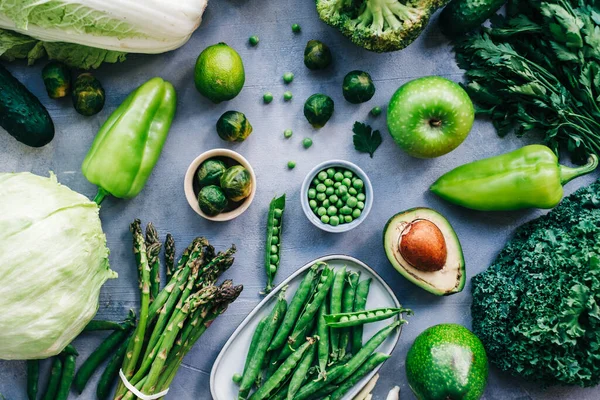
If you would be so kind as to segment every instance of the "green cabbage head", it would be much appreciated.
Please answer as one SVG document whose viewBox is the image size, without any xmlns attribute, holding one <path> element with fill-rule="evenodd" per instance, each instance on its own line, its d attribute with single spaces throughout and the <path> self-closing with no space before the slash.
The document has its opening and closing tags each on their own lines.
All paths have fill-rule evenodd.
<svg viewBox="0 0 600 400">
<path fill-rule="evenodd" d="M 116 278 L 116 273 L 109 269 L 106 239 L 101 226 L 98 206 L 83 196 L 58 183 L 54 174 L 47 178 L 28 173 L 0 173 L 0 359 L 40 359 L 56 355 L 77 336 L 96 313 L 100 288 L 108 278 Z"/>
</svg>

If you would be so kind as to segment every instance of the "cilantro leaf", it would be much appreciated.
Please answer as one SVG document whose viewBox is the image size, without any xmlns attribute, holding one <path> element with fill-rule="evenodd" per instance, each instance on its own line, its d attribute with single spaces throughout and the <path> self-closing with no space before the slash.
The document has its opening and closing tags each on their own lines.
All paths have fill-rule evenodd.
<svg viewBox="0 0 600 400">
<path fill-rule="evenodd" d="M 373 158 L 373 154 L 382 142 L 382 138 L 379 130 L 373 131 L 370 126 L 360 122 L 355 122 L 353 128 L 354 135 L 353 136 L 353 140 L 354 146 L 357 151 L 365 153 L 369 153 L 370 157 Z"/>
</svg>

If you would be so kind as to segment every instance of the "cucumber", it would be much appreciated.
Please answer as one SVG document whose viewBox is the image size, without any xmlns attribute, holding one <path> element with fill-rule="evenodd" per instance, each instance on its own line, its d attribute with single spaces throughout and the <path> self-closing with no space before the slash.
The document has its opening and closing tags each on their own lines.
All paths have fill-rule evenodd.
<svg viewBox="0 0 600 400">
<path fill-rule="evenodd" d="M 439 19 L 440 28 L 443 34 L 451 38 L 456 38 L 469 32 L 477 28 L 503 6 L 507 0 L 452 0 L 443 10 Z"/>
<path fill-rule="evenodd" d="M 35 95 L 34 95 L 6 69 L 0 65 L 0 126 L 2 127 L 17 140 L 31 147 L 41 147 L 49 143 L 54 138 L 54 125 L 48 112 Z"/>
</svg>

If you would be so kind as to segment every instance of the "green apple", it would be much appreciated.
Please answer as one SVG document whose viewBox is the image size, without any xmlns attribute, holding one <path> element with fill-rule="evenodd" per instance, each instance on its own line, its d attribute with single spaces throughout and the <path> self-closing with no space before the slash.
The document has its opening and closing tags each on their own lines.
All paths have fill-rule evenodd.
<svg viewBox="0 0 600 400">
<path fill-rule="evenodd" d="M 387 117 L 387 122 L 390 134 L 399 146 L 410 155 L 420 158 L 434 158 L 445 154 L 453 150 L 461 144 L 470 132 L 474 121 L 474 107 L 467 93 L 457 83 L 438 76 L 429 76 L 413 80 L 400 87 L 391 98 L 388 108 Z"/>
</svg>

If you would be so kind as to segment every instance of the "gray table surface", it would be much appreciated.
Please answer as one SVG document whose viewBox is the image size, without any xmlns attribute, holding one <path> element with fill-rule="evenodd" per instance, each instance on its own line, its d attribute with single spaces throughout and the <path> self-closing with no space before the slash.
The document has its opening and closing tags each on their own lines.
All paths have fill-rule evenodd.
<svg viewBox="0 0 600 400">
<path fill-rule="evenodd" d="M 447 321 L 470 326 L 470 277 L 486 269 L 515 227 L 542 212 L 480 213 L 449 205 L 428 193 L 426 188 L 441 174 L 465 162 L 502 153 L 520 147 L 525 142 L 514 137 L 499 139 L 488 121 L 477 121 L 468 139 L 453 153 L 433 160 L 417 160 L 406 155 L 392 142 L 385 125 L 385 116 L 368 117 L 368 111 L 375 105 L 385 106 L 396 89 L 406 81 L 425 75 L 441 75 L 460 82 L 463 73 L 456 65 L 448 42 L 433 24 L 411 47 L 392 54 L 373 54 L 355 46 L 318 19 L 313 1 L 274 0 L 211 0 L 202 25 L 187 44 L 177 51 L 157 56 L 130 55 L 124 64 L 102 66 L 96 73 L 107 91 L 106 108 L 96 116 L 85 118 L 74 112 L 69 100 L 53 101 L 46 96 L 40 77 L 40 65 L 29 68 L 17 63 L 8 68 L 42 100 L 55 120 L 57 134 L 53 142 L 41 149 L 27 148 L 2 131 L 0 135 L 0 172 L 29 171 L 43 175 L 52 169 L 63 184 L 92 198 L 96 190 L 80 173 L 80 164 L 100 125 L 130 91 L 156 74 L 174 83 L 178 93 L 178 112 L 161 158 L 143 192 L 134 200 L 107 199 L 100 212 L 111 252 L 111 266 L 121 277 L 106 283 L 101 293 L 98 318 L 119 319 L 138 304 L 137 282 L 128 224 L 135 218 L 154 222 L 162 235 L 171 231 L 181 249 L 197 235 L 206 235 L 219 250 L 235 242 L 238 247 L 236 263 L 224 276 L 244 285 L 244 292 L 226 314 L 218 319 L 189 354 L 171 388 L 170 399 L 209 399 L 209 373 L 217 354 L 234 329 L 261 299 L 259 292 L 265 281 L 263 266 L 266 214 L 270 198 L 285 191 L 289 197 L 278 282 L 303 264 L 324 254 L 343 253 L 359 258 L 381 274 L 403 304 L 415 311 L 394 353 L 382 369 L 374 398 L 381 400 L 394 385 L 401 386 L 401 400 L 415 399 L 407 385 L 404 369 L 405 354 L 413 340 L 424 328 Z M 381 243 L 383 226 L 391 215 L 415 206 L 431 206 L 446 215 L 457 232 L 464 250 L 469 282 L 463 292 L 449 297 L 435 297 L 405 280 L 388 262 Z M 369 175 L 374 187 L 374 206 L 365 223 L 346 234 L 326 234 L 312 225 L 300 210 L 299 189 L 305 174 L 317 163 L 336 157 L 357 163 Z M 188 165 L 198 154 L 216 147 L 232 148 L 247 157 L 257 174 L 258 188 L 254 202 L 244 215 L 228 223 L 210 223 L 193 213 L 183 196 L 183 178 Z M 199 95 L 193 85 L 193 65 L 201 49 L 220 41 L 225 41 L 241 53 L 246 69 L 246 84 L 240 95 L 230 102 L 214 105 Z M 544 389 L 503 374 L 492 368 L 484 400 L 535 399 L 591 400 L 600 398 L 600 389 L 558 388 Z M 255 130 L 244 143 L 234 145 L 220 141 L 213 126 L 221 113 L 232 108 L 246 113 Z M 370 102 L 358 106 L 345 102 L 341 93 L 341 79 L 351 69 L 367 70 L 373 77 L 378 91 Z M 302 116 L 303 101 L 314 92 L 328 93 L 336 102 L 336 113 L 326 127 L 315 132 Z M 0 361 L 0 392 L 9 400 L 25 399 L 25 362 Z M 366 121 L 383 132 L 385 140 L 372 159 L 353 150 L 351 127 L 355 120 Z M 326 41 L 334 53 L 334 68 L 317 73 L 307 70 L 302 63 L 303 48 L 310 38 Z M 103 337 L 91 334 L 75 342 L 83 360 Z M 593 180 L 596 176 L 587 176 L 567 185 L 567 193 Z M 94 399 L 96 376 L 80 399 Z M 295 81 L 287 88 L 280 77 L 288 71 L 295 73 Z M 262 93 L 272 91 L 276 99 L 269 105 L 262 105 Z M 247 37 L 259 34 L 260 44 L 255 49 L 247 46 Z M 305 151 L 300 143 L 305 136 L 313 139 L 314 146 Z M 295 96 L 291 102 L 283 103 L 282 93 L 289 88 Z M 294 36 L 289 25 L 299 22 L 303 33 Z M 290 140 L 283 139 L 282 131 L 290 127 L 295 133 Z M 295 159 L 297 167 L 289 172 L 286 161 Z"/>
</svg>

